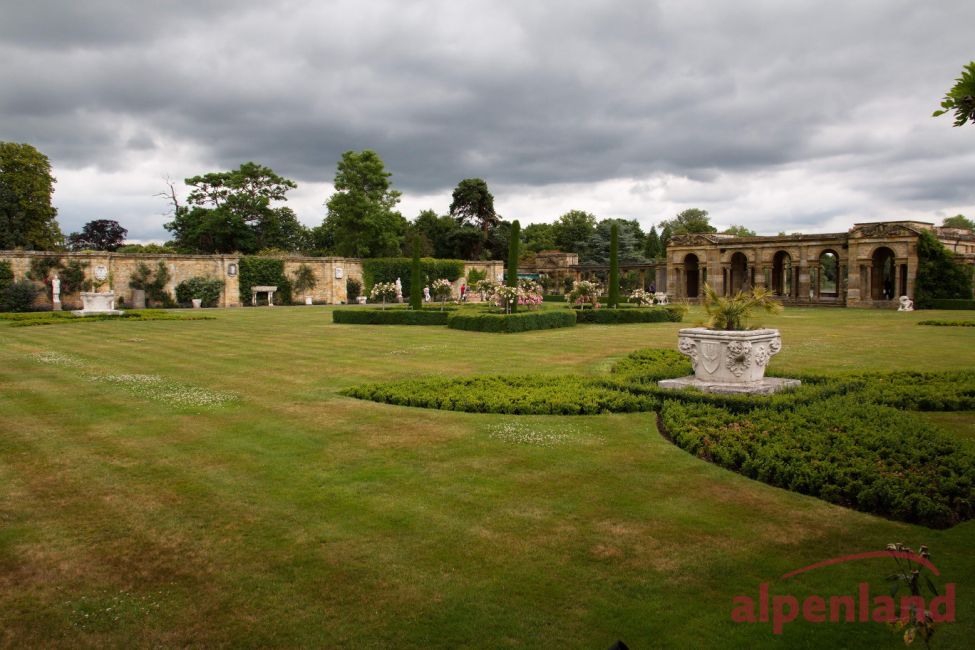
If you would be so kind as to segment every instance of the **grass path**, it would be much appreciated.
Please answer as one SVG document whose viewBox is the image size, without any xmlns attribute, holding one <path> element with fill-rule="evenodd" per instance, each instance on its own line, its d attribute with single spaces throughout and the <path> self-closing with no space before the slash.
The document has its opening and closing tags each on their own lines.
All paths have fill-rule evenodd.
<svg viewBox="0 0 975 650">
<path fill-rule="evenodd" d="M 0 646 L 104 646 L 607 647 L 619 637 L 633 647 L 757 647 L 774 642 L 768 625 L 732 625 L 731 598 L 769 581 L 781 593 L 852 593 L 858 581 L 870 581 L 881 594 L 889 567 L 880 560 L 848 565 L 777 583 L 782 573 L 829 557 L 879 548 L 892 541 L 928 544 L 945 578 L 958 583 L 958 623 L 939 630 L 935 647 L 960 647 L 975 634 L 974 521 L 943 532 L 890 522 L 761 484 L 696 460 L 659 438 L 652 413 L 565 418 L 462 414 L 397 407 L 343 398 L 336 392 L 353 384 L 423 375 L 522 372 L 603 374 L 616 359 L 639 347 L 674 345 L 677 324 L 590 326 L 504 336 L 425 327 L 334 326 L 327 307 L 217 310 L 213 321 L 104 322 L 68 327 L 12 328 L 0 323 Z M 773 362 L 781 369 L 966 368 L 975 364 L 975 330 L 915 327 L 916 320 L 951 316 L 836 309 L 793 309 L 765 321 L 783 330 L 785 349 Z M 792 647 L 901 647 L 894 635 L 881 625 L 813 625 L 795 622 L 780 640 Z M 238 401 L 211 407 L 184 406 L 86 378 L 90 375 L 156 375 L 185 385 L 238 396 Z M 971 414 L 930 415 L 971 440 Z"/>
</svg>

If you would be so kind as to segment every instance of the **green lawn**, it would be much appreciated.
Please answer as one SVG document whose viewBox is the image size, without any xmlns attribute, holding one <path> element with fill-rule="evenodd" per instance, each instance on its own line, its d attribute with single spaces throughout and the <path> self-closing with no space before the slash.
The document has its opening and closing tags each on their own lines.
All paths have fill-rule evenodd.
<svg viewBox="0 0 975 650">
<path fill-rule="evenodd" d="M 943 582 L 957 582 L 959 623 L 940 626 L 932 647 L 967 647 L 975 634 L 975 520 L 941 532 L 881 519 L 761 484 L 695 459 L 658 436 L 654 414 L 565 417 L 477 415 L 389 406 L 342 397 L 337 392 L 354 384 L 419 376 L 531 372 L 601 374 L 625 354 L 642 347 L 674 347 L 679 324 L 598 325 L 506 335 L 423 327 L 334 325 L 328 307 L 212 310 L 208 321 L 101 322 L 19 328 L 0 321 L 0 647 L 197 646 L 605 648 L 619 638 L 632 647 L 904 647 L 884 624 L 789 624 L 778 639 L 767 624 L 732 624 L 730 614 L 734 594 L 756 597 L 763 581 L 779 594 L 849 594 L 864 580 L 882 594 L 893 564 L 882 558 L 832 567 L 782 581 L 783 573 L 835 556 L 881 549 L 890 541 L 929 545 Z M 975 329 L 917 327 L 919 319 L 958 317 L 958 313 L 795 308 L 763 320 L 783 332 L 784 349 L 772 366 L 783 370 L 960 369 L 975 366 Z M 972 412 L 925 416 L 973 442 Z"/>
</svg>

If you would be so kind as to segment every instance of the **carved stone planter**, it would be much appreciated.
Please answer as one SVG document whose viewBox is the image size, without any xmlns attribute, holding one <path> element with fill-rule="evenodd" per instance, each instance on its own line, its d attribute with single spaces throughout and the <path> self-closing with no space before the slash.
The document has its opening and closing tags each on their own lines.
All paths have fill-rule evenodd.
<svg viewBox="0 0 975 650">
<path fill-rule="evenodd" d="M 81 292 L 80 295 L 84 309 L 72 312 L 76 315 L 106 314 L 115 315 L 120 315 L 124 312 L 115 309 L 115 294 L 113 290 L 106 292 Z"/>
<path fill-rule="evenodd" d="M 739 331 L 712 330 L 705 328 L 687 328 L 679 330 L 678 350 L 683 354 L 690 357 L 695 375 L 688 377 L 660 381 L 659 386 L 666 388 L 695 388 L 708 392 L 769 394 L 788 387 L 798 386 L 800 382 L 794 379 L 764 378 L 765 370 L 771 358 L 781 350 L 781 338 L 777 329 L 766 329 Z"/>
</svg>

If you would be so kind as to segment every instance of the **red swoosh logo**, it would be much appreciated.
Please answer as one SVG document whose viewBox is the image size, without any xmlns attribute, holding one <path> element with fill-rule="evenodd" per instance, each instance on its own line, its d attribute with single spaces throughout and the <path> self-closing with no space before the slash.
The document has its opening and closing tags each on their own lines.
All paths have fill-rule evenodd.
<svg viewBox="0 0 975 650">
<path fill-rule="evenodd" d="M 799 574 L 816 569 L 843 563 L 865 559 L 880 558 L 898 558 L 910 560 L 922 565 L 927 568 L 936 576 L 940 576 L 940 573 L 936 566 L 927 559 L 915 554 L 901 551 L 873 551 L 843 556 L 829 559 L 792 571 L 783 575 L 781 579 L 787 579 Z"/>
</svg>

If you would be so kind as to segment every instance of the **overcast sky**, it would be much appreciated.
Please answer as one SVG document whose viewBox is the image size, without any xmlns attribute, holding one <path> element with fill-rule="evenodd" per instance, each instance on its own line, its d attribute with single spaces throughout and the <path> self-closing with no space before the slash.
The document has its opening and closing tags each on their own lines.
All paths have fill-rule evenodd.
<svg viewBox="0 0 975 650">
<path fill-rule="evenodd" d="M 453 187 L 465 177 L 485 178 L 503 218 L 548 223 L 569 209 L 640 220 L 646 228 L 691 206 L 709 210 L 716 225 L 743 224 L 761 233 L 846 230 L 853 222 L 892 219 L 934 221 L 960 212 L 975 217 L 975 126 L 953 128 L 951 116 L 929 117 L 966 63 L 975 58 L 975 3 L 971 0 L 660 1 L 314 1 L 172 0 L 166 3 L 54 0 L 0 0 L 0 140 L 31 143 L 50 158 L 58 181 L 54 198 L 66 234 L 94 218 L 117 219 L 137 241 L 167 240 L 163 178 L 181 179 L 254 160 L 298 182 L 289 203 L 306 225 L 320 224 L 340 153 L 370 148 L 379 152 L 403 197 L 401 212 L 410 220 L 424 207 L 446 213 Z"/>
</svg>

